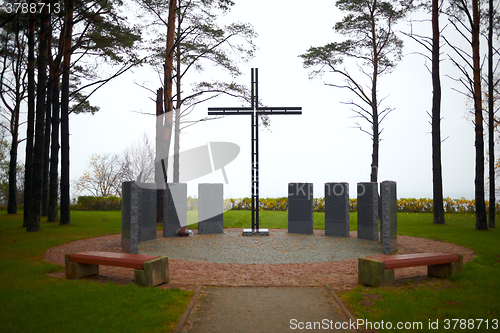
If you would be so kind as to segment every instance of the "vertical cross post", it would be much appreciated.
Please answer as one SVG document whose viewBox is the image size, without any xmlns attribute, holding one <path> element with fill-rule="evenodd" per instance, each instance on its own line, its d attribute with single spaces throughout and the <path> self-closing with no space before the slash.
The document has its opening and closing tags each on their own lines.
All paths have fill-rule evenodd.
<svg viewBox="0 0 500 333">
<path fill-rule="evenodd" d="M 252 87 L 252 95 L 251 97 L 253 109 L 253 115 L 251 115 L 252 124 L 251 128 L 252 132 L 252 151 L 251 149 L 252 160 L 252 233 L 253 233 L 259 230 L 259 206 L 260 208 L 259 199 L 259 169 L 258 124 L 258 120 L 259 120 L 257 112 L 255 112 L 258 107 L 258 69 L 252 69 L 251 73 Z"/>
<path fill-rule="evenodd" d="M 243 235 L 269 235 L 268 230 L 260 229 L 259 218 L 259 130 L 259 116 L 264 115 L 294 115 L 301 114 L 302 107 L 259 107 L 259 101 L 258 78 L 258 68 L 251 68 L 251 107 L 224 107 L 208 108 L 208 115 L 251 115 L 251 182 L 252 196 L 251 200 L 252 218 L 252 228 L 250 233 L 244 230 Z"/>
</svg>

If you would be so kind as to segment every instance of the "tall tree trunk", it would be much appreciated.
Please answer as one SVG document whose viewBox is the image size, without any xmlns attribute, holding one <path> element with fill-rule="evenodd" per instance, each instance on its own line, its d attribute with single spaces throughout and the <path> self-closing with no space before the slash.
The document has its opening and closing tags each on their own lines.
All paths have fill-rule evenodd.
<svg viewBox="0 0 500 333">
<path fill-rule="evenodd" d="M 440 133 L 441 109 L 441 95 L 440 72 L 440 59 L 439 55 L 440 51 L 439 38 L 440 40 L 439 19 L 439 0 L 432 0 L 432 29 L 433 33 L 432 48 L 432 82 L 433 86 L 432 109 L 432 154 L 433 176 L 433 224 L 445 224 L 443 201 L 442 168 L 441 157 L 441 137 Z"/>
<path fill-rule="evenodd" d="M 168 157 L 171 140 L 173 117 L 173 101 L 172 97 L 173 75 L 173 59 L 175 32 L 175 20 L 177 5 L 177 0 L 171 0 L 169 4 L 169 12 L 168 17 L 166 49 L 164 69 L 164 81 L 165 89 L 163 90 L 164 114 L 159 118 L 157 118 L 157 134 L 162 138 L 157 137 L 157 152 L 160 150 L 162 151 L 161 162 L 161 168 L 157 168 L 156 170 L 161 170 L 164 176 L 163 181 L 167 187 L 168 182 L 167 177 Z M 157 200 L 157 212 L 164 207 L 159 208 L 160 200 Z M 155 177 L 160 177 L 157 173 Z M 163 221 L 163 216 L 161 216 L 161 221 Z M 161 134 L 158 133 L 161 128 Z M 163 150 L 160 146 L 159 145 L 163 146 Z M 163 197 L 160 201 L 163 202 Z M 161 124 L 158 123 L 161 120 Z"/>
<path fill-rule="evenodd" d="M 39 36 L 39 50 L 37 62 L 38 68 L 37 94 L 36 113 L 35 136 L 35 140 L 33 158 L 32 194 L 32 196 L 28 219 L 27 231 L 33 232 L 42 230 L 40 225 L 43 173 L 43 164 L 44 146 L 45 114 L 46 110 L 45 107 L 47 83 L 47 33 L 49 25 L 49 14 L 48 5 L 51 0 L 46 0 L 41 15 L 41 26 Z"/>
<path fill-rule="evenodd" d="M 9 177 L 9 192 L 7 212 L 9 214 L 17 214 L 18 207 L 17 196 L 18 198 L 17 177 L 17 163 L 18 147 L 19 125 L 19 119 L 21 102 L 22 74 L 22 54 L 19 37 L 20 30 L 19 23 L 19 17 L 16 29 L 15 44 L 16 42 L 17 55 L 15 68 L 16 94 L 15 93 L 16 99 L 13 111 L 11 115 L 10 124 L 10 131 L 12 138 L 10 150 L 10 154 L 9 169 L 8 173 Z"/>
<path fill-rule="evenodd" d="M 175 183 L 179 183 L 180 179 L 180 158 L 179 154 L 180 150 L 180 108 L 176 108 L 175 115 L 175 122 L 174 120 L 175 127 L 174 132 L 175 130 L 174 143 L 174 155 L 173 174 L 174 172 L 173 178 L 173 182 Z"/>
<path fill-rule="evenodd" d="M 60 225 L 71 224 L 70 213 L 70 167 L 69 124 L 69 89 L 70 61 L 72 52 L 71 48 L 72 40 L 73 18 L 74 0 L 65 0 L 66 16 L 66 29 L 64 39 L 64 54 L 62 80 L 61 109 L 61 208 Z"/>
<path fill-rule="evenodd" d="M 494 13 L 493 4 L 493 0 L 489 0 L 489 14 L 488 49 L 488 99 L 489 121 L 488 127 L 489 137 L 489 211 L 489 228 L 495 228 L 495 200 L 496 202 L 495 193 L 495 153 L 494 130 L 494 99 L 493 56 L 494 56 L 493 49 L 493 37 L 494 25 L 493 19 Z"/>
<path fill-rule="evenodd" d="M 172 94 L 173 82 L 173 57 L 174 51 L 175 29 L 175 19 L 177 7 L 177 0 L 171 0 L 169 6 L 169 10 L 167 31 L 166 52 L 164 71 L 164 82 L 165 86 L 164 93 L 164 108 L 165 112 L 164 121 L 164 132 L 163 136 L 166 144 L 166 155 L 163 160 L 164 168 L 166 169 L 168 165 L 168 154 L 171 141 L 173 118 L 173 98 Z M 165 183 L 167 183 L 167 178 L 165 172 Z"/>
<path fill-rule="evenodd" d="M 179 157 L 180 149 L 180 133 L 181 111 L 182 100 L 181 91 L 181 50 L 180 43 L 178 43 L 176 49 L 176 98 L 175 119 L 174 123 L 175 123 L 174 150 L 173 177 L 174 178 L 173 183 L 179 183 L 180 179 L 180 155 Z M 179 17 L 177 27 L 177 35 L 180 36 L 181 32 L 181 20 Z M 179 7 L 181 7 L 181 0 L 177 0 L 179 1 Z"/>
<path fill-rule="evenodd" d="M 378 175 L 379 153 L 379 134 L 378 111 L 376 105 L 373 109 L 372 107 L 373 113 L 372 117 L 373 121 L 373 127 L 372 150 L 372 158 L 371 167 L 370 182 L 378 182 Z"/>
<path fill-rule="evenodd" d="M 378 180 L 379 147 L 379 118 L 378 111 L 377 90 L 378 68 L 378 63 L 379 59 L 378 57 L 376 29 L 376 23 L 375 12 L 377 5 L 377 1 L 374 1 L 372 5 L 371 16 L 371 31 L 373 59 L 372 92 L 371 104 L 372 110 L 372 127 L 373 131 L 372 138 L 372 160 L 371 167 L 370 182 L 377 182 Z"/>
<path fill-rule="evenodd" d="M 180 150 L 180 132 L 181 132 L 180 128 L 181 110 L 179 101 L 177 101 L 177 105 L 175 111 L 175 122 L 174 120 L 175 127 L 174 132 L 175 130 L 174 141 L 174 153 L 173 174 L 174 172 L 173 179 L 173 183 L 179 183 L 180 179 L 180 154 L 179 156 Z M 179 95 L 180 93 L 176 94 Z"/>
<path fill-rule="evenodd" d="M 167 31 L 166 52 L 165 62 L 164 69 L 164 80 L 165 88 L 164 93 L 165 113 L 170 113 L 173 109 L 173 100 L 172 96 L 173 80 L 173 56 L 174 52 L 175 28 L 175 18 L 177 6 L 176 4 L 177 0 L 171 0 L 169 6 L 169 10 Z"/>
<path fill-rule="evenodd" d="M 51 120 L 51 112 L 53 87 L 52 83 L 53 79 L 49 71 L 48 83 L 47 88 L 47 98 L 46 105 L 44 142 L 43 153 L 42 189 L 41 216 L 48 216 L 49 190 L 49 184 L 50 144 Z"/>
<path fill-rule="evenodd" d="M 55 222 L 59 221 L 58 202 L 59 193 L 58 174 L 58 161 L 59 147 L 59 115 L 60 107 L 59 100 L 60 90 L 59 86 L 60 82 L 60 68 L 58 63 L 54 70 L 52 87 L 52 115 L 51 119 L 52 123 L 50 165 L 49 196 L 47 222 Z"/>
<path fill-rule="evenodd" d="M 35 24 L 35 17 L 33 13 L 29 13 L 28 41 L 28 105 L 27 128 L 26 148 L 25 165 L 24 206 L 23 227 L 28 228 L 28 223 L 29 211 L 31 206 L 32 186 L 33 156 L 33 145 L 35 113 L 35 90 L 34 67 L 34 50 L 35 42 L 34 38 Z M 34 2 L 32 0 L 28 2 L 30 5 Z"/>
<path fill-rule="evenodd" d="M 159 186 L 165 184 L 164 169 L 164 164 L 159 162 L 157 158 L 161 158 L 159 153 L 161 149 L 163 134 L 163 119 L 162 115 L 164 114 L 163 105 L 163 89 L 161 88 L 157 90 L 156 107 L 156 118 L 157 122 L 156 127 L 156 151 L 155 164 L 155 183 Z M 157 188 L 157 223 L 163 223 L 163 205 L 164 191 L 161 186 L 161 188 Z"/>
<path fill-rule="evenodd" d="M 8 214 L 17 214 L 18 207 L 17 204 L 18 189 L 17 186 L 17 160 L 18 150 L 19 118 L 21 101 L 20 96 L 20 84 L 21 83 L 17 82 L 16 93 L 16 104 L 12 113 L 11 120 L 11 132 L 12 140 L 10 150 L 10 154 L 9 169 L 8 173 L 9 177 L 9 189 L 8 206 L 7 210 Z"/>
<path fill-rule="evenodd" d="M 488 228 L 487 223 L 487 219 L 484 190 L 484 151 L 483 128 L 482 102 L 481 89 L 480 56 L 479 40 L 480 30 L 479 0 L 473 0 L 472 3 L 473 16 L 472 37 L 473 72 L 474 103 L 475 115 L 475 137 L 476 159 L 475 166 L 476 170 L 475 185 L 476 219 L 476 230 L 485 230 Z"/>
<path fill-rule="evenodd" d="M 18 144 L 18 140 L 17 125 L 15 130 L 12 134 L 12 141 L 10 150 L 9 175 L 9 187 L 8 210 L 8 214 L 17 214 L 17 191 L 18 193 L 17 184 L 17 162 Z M 19 112 L 17 109 L 17 113 Z"/>
<path fill-rule="evenodd" d="M 50 155 L 49 180 L 48 210 L 47 222 L 55 222 L 59 221 L 59 211 L 58 207 L 59 191 L 58 167 L 59 159 L 59 140 L 60 108 L 60 93 L 61 71 L 61 63 L 64 52 L 64 38 L 66 31 L 66 24 L 65 22 L 60 32 L 58 44 L 58 52 L 54 58 L 52 54 L 52 48 L 49 46 L 49 56 L 48 58 L 50 71 L 52 79 L 52 102 L 51 100 L 52 108 L 51 124 L 52 130 L 51 136 Z M 51 39 L 48 44 L 51 45 Z"/>
</svg>

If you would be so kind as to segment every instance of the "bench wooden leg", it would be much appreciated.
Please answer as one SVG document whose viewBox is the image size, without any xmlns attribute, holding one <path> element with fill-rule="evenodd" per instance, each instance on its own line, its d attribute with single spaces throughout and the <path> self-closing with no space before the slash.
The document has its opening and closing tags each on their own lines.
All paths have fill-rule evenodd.
<svg viewBox="0 0 500 333">
<path fill-rule="evenodd" d="M 143 270 L 134 270 L 135 284 L 142 286 L 156 286 L 160 284 L 169 282 L 168 261 L 168 257 L 160 257 L 156 259 L 150 261 L 144 262 L 143 266 Z"/>
<path fill-rule="evenodd" d="M 462 271 L 463 267 L 463 255 L 459 254 L 459 262 L 446 264 L 432 265 L 428 265 L 428 276 L 438 277 L 443 278 L 448 278 L 449 276 L 454 274 L 460 271 Z"/>
<path fill-rule="evenodd" d="M 95 275 L 99 275 L 99 265 L 70 262 L 69 259 L 70 254 L 65 254 L 65 277 L 68 279 L 80 279 L 83 277 Z"/>
<path fill-rule="evenodd" d="M 383 261 L 379 261 L 366 258 L 358 258 L 358 283 L 364 285 L 369 285 L 374 287 L 385 286 L 393 286 L 394 282 L 394 269 L 385 270 L 385 264 Z"/>
</svg>

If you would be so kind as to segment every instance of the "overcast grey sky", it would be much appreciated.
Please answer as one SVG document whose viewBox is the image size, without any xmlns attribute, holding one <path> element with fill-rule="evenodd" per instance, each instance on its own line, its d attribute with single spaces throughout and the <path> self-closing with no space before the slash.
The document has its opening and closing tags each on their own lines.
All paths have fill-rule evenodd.
<svg viewBox="0 0 500 333">
<path fill-rule="evenodd" d="M 341 102 L 349 101 L 351 97 L 348 91 L 326 86 L 324 82 L 341 82 L 339 77 L 328 74 L 322 79 L 310 80 L 299 56 L 311 46 L 320 46 L 342 37 L 334 34 L 332 26 L 343 17 L 334 5 L 336 1 L 316 0 L 307 2 L 286 0 L 238 0 L 226 21 L 251 22 L 259 35 L 255 42 L 259 49 L 253 61 L 239 64 L 244 75 L 237 82 L 250 86 L 250 68 L 259 68 L 259 93 L 267 106 L 302 106 L 303 114 L 299 116 L 272 116 L 271 131 L 263 130 L 260 135 L 260 197 L 287 197 L 287 183 L 292 182 L 314 182 L 314 197 L 322 197 L 325 182 L 342 181 L 350 183 L 350 197 L 356 197 L 356 183 L 369 181 L 371 157 L 371 137 L 354 127 L 353 112 Z M 432 182 L 430 118 L 432 90 L 430 74 L 425 67 L 425 58 L 412 52 L 424 50 L 414 41 L 405 38 L 405 57 L 393 73 L 383 76 L 379 90 L 380 97 L 386 97 L 384 105 L 394 107 L 394 111 L 383 121 L 380 148 L 379 181 L 392 180 L 397 181 L 398 197 L 432 197 Z M 146 83 L 153 89 L 161 87 L 158 78 L 145 67 L 129 73 L 104 87 L 92 97 L 91 102 L 102 109 L 95 115 L 71 115 L 70 120 L 71 144 L 71 178 L 76 179 L 84 172 L 92 153 L 120 153 L 146 131 L 154 139 L 155 118 L 132 111 L 154 112 L 156 106 L 150 99 L 151 93 L 135 85 L 133 80 Z M 447 138 L 442 145 L 444 196 L 474 198 L 474 132 L 471 121 L 466 119 L 467 107 L 465 98 L 450 88 L 461 88 L 444 74 L 458 75 L 449 61 L 443 61 L 442 138 Z M 239 156 L 225 168 L 230 183 L 224 187 L 225 197 L 250 197 L 250 120 L 248 116 L 233 116 L 201 123 L 188 128 L 182 135 L 181 151 L 216 141 L 225 141 L 238 144 L 241 149 Z M 240 106 L 237 101 L 225 98 L 199 105 L 190 118 L 197 119 L 206 116 L 208 106 Z M 221 170 L 210 175 L 188 182 L 188 195 L 196 196 L 198 182 L 224 182 Z M 204 75 L 217 77 L 220 72 L 209 69 Z M 431 27 L 429 22 L 422 32 L 428 33 Z"/>
</svg>

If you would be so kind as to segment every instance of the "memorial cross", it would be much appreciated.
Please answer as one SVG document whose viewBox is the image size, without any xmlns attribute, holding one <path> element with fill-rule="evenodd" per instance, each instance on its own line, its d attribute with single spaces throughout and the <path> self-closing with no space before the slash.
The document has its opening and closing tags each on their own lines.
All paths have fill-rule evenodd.
<svg viewBox="0 0 500 333">
<path fill-rule="evenodd" d="M 252 178 L 251 176 L 252 199 L 251 203 L 252 217 L 252 230 L 244 229 L 243 235 L 269 235 L 268 230 L 259 231 L 259 142 L 258 127 L 260 115 L 292 115 L 301 114 L 302 107 L 260 107 L 258 104 L 258 68 L 251 68 L 251 107 L 220 107 L 208 108 L 208 115 L 251 115 L 251 170 Z"/>
</svg>

